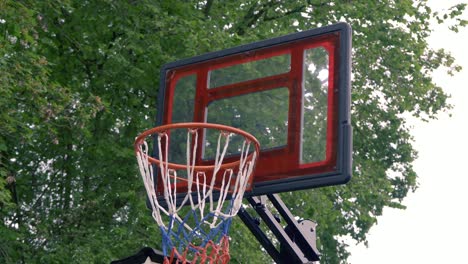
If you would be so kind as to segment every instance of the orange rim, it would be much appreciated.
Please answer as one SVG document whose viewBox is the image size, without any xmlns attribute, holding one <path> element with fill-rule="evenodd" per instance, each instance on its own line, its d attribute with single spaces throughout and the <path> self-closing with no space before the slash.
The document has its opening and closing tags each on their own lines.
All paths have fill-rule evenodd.
<svg viewBox="0 0 468 264">
<path fill-rule="evenodd" d="M 152 135 L 161 133 L 176 129 L 186 128 L 187 129 L 193 129 L 204 128 L 213 129 L 230 132 L 236 134 L 243 136 L 247 141 L 254 143 L 255 151 L 248 155 L 247 159 L 252 161 L 253 154 L 257 152 L 257 159 L 260 152 L 260 145 L 258 141 L 254 136 L 247 132 L 236 128 L 224 125 L 219 124 L 194 122 L 188 122 L 186 123 L 178 123 L 168 124 L 152 128 L 140 134 L 136 139 L 134 144 L 135 152 L 137 153 L 141 152 L 139 148 L 147 137 Z M 167 162 L 164 162 L 165 166 L 167 164 L 168 168 L 176 170 L 187 169 L 188 165 Z M 211 171 L 216 167 L 213 165 L 197 165 L 192 167 L 198 171 Z M 222 164 L 221 169 L 233 168 L 240 164 L 240 160 L 236 160 L 238 161 Z M 154 164 L 161 165 L 161 160 L 148 156 L 149 161 Z"/>
</svg>

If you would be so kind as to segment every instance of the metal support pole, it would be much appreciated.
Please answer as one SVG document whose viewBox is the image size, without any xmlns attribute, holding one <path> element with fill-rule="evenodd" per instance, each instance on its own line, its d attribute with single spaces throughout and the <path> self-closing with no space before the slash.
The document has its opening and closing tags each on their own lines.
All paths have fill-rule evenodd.
<svg viewBox="0 0 468 264">
<path fill-rule="evenodd" d="M 238 214 L 241 219 L 273 259 L 277 263 L 281 264 L 300 263 L 311 263 L 319 260 L 319 253 L 316 247 L 315 223 L 307 220 L 298 222 L 294 217 L 281 199 L 276 193 L 271 195 L 254 197 L 247 198 L 249 202 L 280 243 L 280 251 L 278 251 L 269 237 L 260 229 L 259 224 L 245 209 L 240 210 Z M 280 219 L 271 212 L 266 206 L 266 199 L 268 198 L 288 225 L 284 228 L 280 223 Z"/>
</svg>

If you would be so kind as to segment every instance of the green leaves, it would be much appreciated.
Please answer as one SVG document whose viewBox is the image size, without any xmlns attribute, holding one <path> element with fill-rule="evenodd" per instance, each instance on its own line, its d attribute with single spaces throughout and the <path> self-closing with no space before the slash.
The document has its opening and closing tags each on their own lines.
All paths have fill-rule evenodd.
<svg viewBox="0 0 468 264">
<path fill-rule="evenodd" d="M 145 196 L 132 151 L 133 138 L 140 132 L 153 125 L 160 66 L 166 62 L 345 20 L 353 26 L 353 76 L 354 176 L 349 185 L 283 194 L 283 198 L 297 216 L 317 220 L 320 251 L 323 263 L 346 263 L 346 245 L 339 237 L 349 236 L 359 242 L 365 242 L 367 233 L 385 207 L 403 208 L 402 201 L 408 192 L 417 189 L 417 176 L 411 164 L 417 155 L 412 146 L 410 131 L 403 116 L 411 115 L 428 120 L 449 109 L 446 93 L 432 82 L 431 74 L 440 67 L 452 75 L 460 70 L 452 56 L 444 50 L 431 50 L 426 40 L 430 33 L 429 22 L 434 17 L 456 31 L 468 23 L 459 17 L 467 6 L 461 3 L 440 14 L 432 10 L 423 1 L 401 1 L 391 4 L 373 1 L 252 1 L 28 1 L 0 1 L 0 190 L 0 263 L 107 262 L 130 255 L 147 245 L 158 248 L 160 243 L 157 227 L 145 206 Z M 232 231 L 232 263 L 264 263 L 270 261 L 240 221 L 235 221 Z M 4 180 L 10 174 L 17 180 L 18 206 L 12 206 L 11 193 Z M 265 111 L 265 115 L 273 118 L 275 114 Z"/>
<path fill-rule="evenodd" d="M 449 29 L 455 32 L 459 32 L 459 28 L 464 27 L 468 24 L 467 20 L 461 18 L 461 17 L 467 6 L 467 4 L 465 3 L 461 3 L 448 8 L 448 10 L 443 10 L 446 12 L 442 14 L 438 13 L 440 12 L 434 12 L 432 16 L 436 19 L 439 24 L 445 23 L 449 21 L 455 24 L 449 26 Z"/>
</svg>

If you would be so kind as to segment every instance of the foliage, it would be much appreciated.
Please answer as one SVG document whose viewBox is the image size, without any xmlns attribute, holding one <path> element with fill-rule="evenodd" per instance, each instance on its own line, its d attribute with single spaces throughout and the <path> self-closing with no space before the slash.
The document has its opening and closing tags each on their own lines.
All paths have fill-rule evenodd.
<svg viewBox="0 0 468 264">
<path fill-rule="evenodd" d="M 271 1 L 267 0 L 219 1 L 161 1 L 139 0 L 124 1 L 32 0 L 0 0 L 0 7 L 0 155 L 0 263 L 16 263 L 107 262 L 132 254 L 145 245 L 158 246 L 160 242 L 155 225 L 145 208 L 144 193 L 136 168 L 131 145 L 136 134 L 153 124 L 158 83 L 158 71 L 162 64 L 173 60 L 346 20 L 353 28 L 353 74 L 354 178 L 349 185 L 283 194 L 295 214 L 319 221 L 319 245 L 323 255 L 323 263 L 346 263 L 346 245 L 338 239 L 347 235 L 359 242 L 366 242 L 366 234 L 386 206 L 402 208 L 401 200 L 418 185 L 411 163 L 416 158 L 409 129 L 402 116 L 410 114 L 427 120 L 450 108 L 446 101 L 447 95 L 431 81 L 431 72 L 444 66 L 450 74 L 460 70 L 446 51 L 429 49 L 426 39 L 430 33 L 429 22 L 433 17 L 441 23 L 447 20 L 454 31 L 467 23 L 459 18 L 466 5 L 457 5 L 444 14 L 432 11 L 424 1 Z M 233 228 L 233 263 L 268 262 L 257 242 L 237 220 Z M 8 175 L 16 179 L 16 185 L 4 185 Z"/>
</svg>

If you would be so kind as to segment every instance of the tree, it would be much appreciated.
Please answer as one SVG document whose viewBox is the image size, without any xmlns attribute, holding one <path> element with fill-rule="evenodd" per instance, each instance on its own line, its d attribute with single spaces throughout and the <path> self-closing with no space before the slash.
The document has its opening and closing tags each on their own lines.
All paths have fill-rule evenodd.
<svg viewBox="0 0 468 264">
<path fill-rule="evenodd" d="M 385 206 L 403 208 L 402 199 L 418 185 L 411 163 L 416 157 L 404 115 L 411 115 L 424 119 L 434 118 L 439 112 L 448 110 L 447 94 L 432 82 L 431 73 L 442 66 L 450 74 L 459 70 L 449 52 L 429 49 L 426 39 L 430 33 L 429 20 L 435 17 L 440 22 L 453 21 L 453 31 L 467 23 L 458 18 L 466 5 L 457 5 L 444 14 L 435 12 L 423 1 L 243 1 L 105 1 L 64 1 L 1 0 L 0 5 L 0 77 L 1 81 L 0 174 L 0 260 L 5 263 L 26 262 L 105 262 L 132 254 L 144 245 L 158 246 L 160 242 L 155 225 L 145 208 L 144 191 L 137 172 L 132 150 L 132 142 L 136 134 L 152 126 L 158 85 L 158 71 L 162 64 L 174 60 L 345 20 L 353 26 L 353 75 L 354 177 L 349 185 L 282 194 L 296 215 L 319 221 L 319 247 L 323 254 L 323 263 L 345 263 L 348 253 L 340 237 L 348 235 L 359 242 L 365 242 L 367 233 Z M 263 264 L 268 257 L 260 254 L 259 246 L 249 235 L 239 221 L 235 221 L 233 229 L 233 262 L 245 263 L 257 259 Z M 16 180 L 17 200 L 8 199 L 11 195 L 11 184 L 5 189 L 5 179 L 10 176 Z"/>
</svg>

